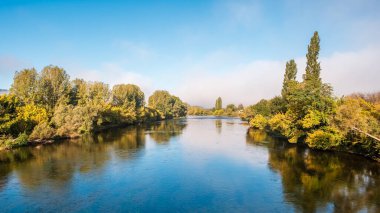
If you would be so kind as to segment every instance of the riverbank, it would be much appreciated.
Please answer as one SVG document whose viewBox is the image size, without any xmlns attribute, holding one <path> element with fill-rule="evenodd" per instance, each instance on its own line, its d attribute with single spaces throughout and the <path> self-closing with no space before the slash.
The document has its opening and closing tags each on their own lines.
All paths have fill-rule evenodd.
<svg viewBox="0 0 380 213">
<path fill-rule="evenodd" d="M 247 134 L 249 134 L 249 131 L 253 130 L 254 131 L 264 131 L 269 135 L 272 137 L 278 138 L 285 141 L 290 144 L 295 144 L 298 146 L 306 147 L 312 150 L 316 150 L 326 152 L 335 152 L 346 153 L 363 157 L 377 162 L 380 163 L 380 155 L 373 155 L 360 151 L 360 148 L 356 147 L 345 147 L 343 146 L 331 147 L 327 149 L 321 149 L 309 147 L 308 144 L 303 141 L 300 141 L 296 143 L 293 143 L 289 142 L 288 138 L 280 133 L 269 129 L 261 130 L 254 128 L 250 127 L 247 131 Z"/>
<path fill-rule="evenodd" d="M 84 134 L 80 134 L 63 136 L 57 136 L 50 138 L 42 139 L 28 140 L 27 143 L 19 146 L 12 147 L 0 146 L 0 151 L 10 150 L 21 147 L 29 146 L 34 147 L 32 146 L 37 146 L 49 144 L 53 144 L 57 142 L 69 139 L 75 139 L 80 138 L 88 134 L 90 135 L 103 132 L 114 128 L 120 128 L 138 126 L 146 124 L 152 124 L 158 122 L 173 120 L 180 119 L 184 117 L 177 117 L 177 118 L 150 120 L 149 120 L 142 122 L 138 122 L 131 124 L 115 124 L 111 125 L 103 126 L 97 129 L 92 132 Z"/>
<path fill-rule="evenodd" d="M 179 97 L 175 96 L 164 90 L 156 90 L 148 99 L 147 106 L 145 95 L 137 85 L 129 84 L 117 84 L 110 88 L 108 84 L 101 82 L 94 82 L 77 79 L 72 80 L 63 68 L 50 65 L 42 69 L 39 73 L 34 69 L 26 69 L 16 72 L 9 94 L 0 95 L 0 146 L 11 148 L 30 144 L 34 141 L 39 144 L 52 140 L 77 137 L 81 135 L 119 126 L 130 125 L 143 122 L 162 120 L 185 116 L 187 112 L 187 105 Z"/>
</svg>

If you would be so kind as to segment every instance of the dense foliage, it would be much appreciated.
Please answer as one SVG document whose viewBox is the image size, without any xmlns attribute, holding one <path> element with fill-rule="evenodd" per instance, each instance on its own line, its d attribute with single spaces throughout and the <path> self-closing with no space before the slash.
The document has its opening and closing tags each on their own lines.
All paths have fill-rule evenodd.
<svg viewBox="0 0 380 213">
<path fill-rule="evenodd" d="M 256 104 L 245 108 L 241 116 L 244 120 L 249 120 L 252 128 L 265 129 L 281 135 L 285 137 L 292 143 L 304 143 L 312 148 L 319 149 L 329 149 L 344 150 L 364 154 L 376 159 L 380 159 L 380 93 L 370 94 L 365 95 L 361 94 L 355 94 L 347 97 L 337 98 L 333 97 L 332 92 L 332 88 L 329 84 L 323 83 L 320 76 L 321 68 L 318 60 L 320 47 L 319 44 L 320 40 L 317 32 L 315 32 L 308 47 L 306 70 L 301 83 L 296 80 L 297 68 L 295 61 L 291 60 L 285 64 L 286 66 L 281 96 L 268 100 L 261 100 Z"/>
<path fill-rule="evenodd" d="M 177 97 L 170 94 L 169 92 L 161 90 L 158 90 L 153 93 L 149 98 L 148 102 L 148 106 L 152 108 L 157 109 L 162 119 L 169 118 L 186 116 L 187 110 L 187 105 L 183 102 Z"/>
<path fill-rule="evenodd" d="M 82 79 L 71 80 L 65 70 L 56 66 L 47 66 L 39 73 L 34 69 L 26 69 L 16 72 L 9 94 L 0 95 L 0 146 L 8 148 L 24 145 L 31 141 L 50 139 L 62 137 L 75 137 L 83 134 L 101 130 L 110 127 L 185 116 L 187 111 L 187 105 L 178 98 L 165 91 L 156 91 L 149 99 L 149 107 L 145 107 L 145 95 L 138 86 L 130 84 L 119 84 L 110 89 L 108 85 L 101 82 L 87 82 Z"/>
</svg>

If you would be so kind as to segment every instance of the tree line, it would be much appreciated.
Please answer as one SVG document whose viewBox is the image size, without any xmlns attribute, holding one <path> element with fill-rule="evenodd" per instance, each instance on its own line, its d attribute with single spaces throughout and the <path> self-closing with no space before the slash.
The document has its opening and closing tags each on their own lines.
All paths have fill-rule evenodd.
<svg viewBox="0 0 380 213">
<path fill-rule="evenodd" d="M 122 84 L 114 85 L 111 90 L 108 84 L 101 82 L 92 82 L 81 79 L 70 80 L 69 76 L 63 68 L 51 65 L 44 68 L 38 73 L 34 68 L 21 70 L 16 72 L 9 93 L 0 95 L 0 147 L 10 148 L 27 144 L 28 142 L 33 141 L 70 137 L 74 137 L 111 127 L 159 120 L 185 116 L 187 112 L 187 104 L 177 97 L 166 91 L 160 90 L 156 91 L 149 97 L 147 107 L 145 101 L 145 95 L 137 85 L 129 84 Z"/>
<path fill-rule="evenodd" d="M 248 120 L 252 128 L 260 129 L 269 131 L 287 138 L 290 143 L 302 143 L 311 148 L 327 150 L 329 149 L 338 150 L 342 150 L 362 154 L 380 160 L 380 93 L 368 94 L 355 94 L 338 98 L 333 96 L 333 89 L 331 85 L 323 82 L 320 75 L 321 69 L 319 60 L 320 42 L 318 32 L 315 32 L 311 39 L 306 56 L 307 60 L 307 65 L 301 81 L 297 81 L 297 66 L 294 60 L 287 61 L 286 65 L 281 95 L 268 100 L 264 99 L 255 104 L 245 108 L 241 116 L 243 119 Z"/>
<path fill-rule="evenodd" d="M 223 116 L 238 117 L 241 112 L 243 111 L 244 107 L 241 103 L 237 106 L 234 104 L 227 104 L 225 108 L 223 108 L 223 104 L 222 99 L 221 97 L 218 97 L 215 102 L 215 107 L 210 109 L 205 108 L 198 106 L 189 106 L 188 111 L 188 115 L 205 116 Z"/>
</svg>

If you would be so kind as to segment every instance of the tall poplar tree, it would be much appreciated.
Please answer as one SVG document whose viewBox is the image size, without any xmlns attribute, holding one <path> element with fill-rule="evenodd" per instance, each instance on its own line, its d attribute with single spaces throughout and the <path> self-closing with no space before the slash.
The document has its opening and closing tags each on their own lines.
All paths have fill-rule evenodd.
<svg viewBox="0 0 380 213">
<path fill-rule="evenodd" d="M 294 60 L 295 59 L 292 59 L 286 63 L 286 68 L 284 76 L 282 92 L 281 93 L 283 97 L 287 96 L 290 90 L 291 84 L 296 81 L 297 70 L 297 66 Z"/>
<path fill-rule="evenodd" d="M 215 110 L 218 110 L 222 109 L 222 101 L 221 97 L 218 97 L 215 104 Z"/>
<path fill-rule="evenodd" d="M 313 86 L 314 87 L 321 87 L 322 82 L 321 84 L 320 72 L 321 70 L 320 63 L 318 60 L 320 48 L 320 39 L 317 31 L 315 31 L 313 36 L 310 41 L 310 43 L 308 46 L 308 52 L 306 56 L 307 57 L 307 61 L 306 72 L 303 77 L 304 81 L 308 84 Z"/>
</svg>

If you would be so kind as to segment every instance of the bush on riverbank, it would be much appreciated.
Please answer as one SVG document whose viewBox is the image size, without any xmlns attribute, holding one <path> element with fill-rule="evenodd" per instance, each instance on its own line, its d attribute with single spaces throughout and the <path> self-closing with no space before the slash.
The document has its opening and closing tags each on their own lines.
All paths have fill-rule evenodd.
<svg viewBox="0 0 380 213">
<path fill-rule="evenodd" d="M 361 94 L 355 94 L 347 97 L 337 98 L 332 96 L 332 88 L 329 84 L 323 83 L 320 74 L 321 68 L 318 60 L 319 54 L 319 37 L 317 32 L 315 32 L 308 47 L 307 62 L 305 73 L 301 82 L 296 80 L 297 68 L 295 61 L 291 60 L 287 62 L 286 67 L 281 95 L 269 100 L 262 100 L 256 104 L 245 108 L 241 116 L 244 119 L 249 120 L 251 128 L 266 129 L 280 134 L 287 138 L 289 142 L 296 143 L 304 143 L 311 148 L 327 150 L 330 149 L 343 150 L 358 153 L 369 156 L 376 159 L 380 159 L 380 93 L 369 94 L 365 95 Z"/>
<path fill-rule="evenodd" d="M 75 137 L 110 127 L 172 118 L 185 116 L 187 111 L 187 105 L 177 97 L 170 94 L 166 91 L 156 91 L 148 100 L 157 99 L 157 94 L 165 94 L 148 107 L 145 106 L 145 96 L 138 86 L 130 84 L 119 84 L 110 89 L 108 85 L 101 82 L 87 82 L 81 79 L 71 81 L 65 70 L 55 66 L 47 66 L 39 73 L 34 69 L 25 69 L 15 73 L 14 80 L 9 94 L 0 95 L 0 146 L 8 148 L 25 145 L 30 140 L 34 141 L 65 137 Z"/>
</svg>

